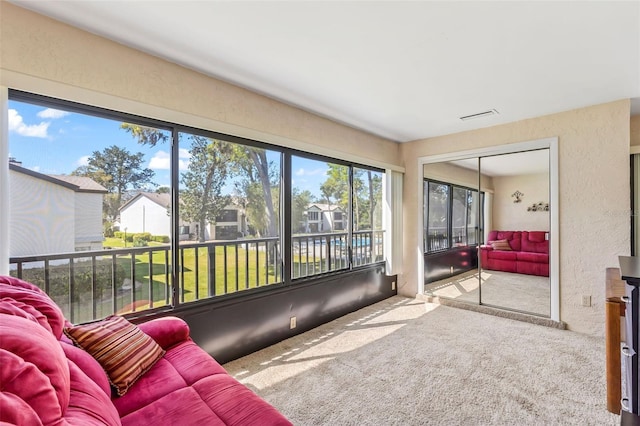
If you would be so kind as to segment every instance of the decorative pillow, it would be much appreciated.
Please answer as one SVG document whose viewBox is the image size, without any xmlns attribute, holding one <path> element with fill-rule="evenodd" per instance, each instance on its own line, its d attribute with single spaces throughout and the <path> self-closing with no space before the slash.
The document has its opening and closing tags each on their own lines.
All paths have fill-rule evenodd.
<svg viewBox="0 0 640 426">
<path fill-rule="evenodd" d="M 124 395 L 132 385 L 158 361 L 164 356 L 165 352 L 154 340 L 143 332 L 139 328 L 122 317 L 114 315 L 98 322 L 64 328 L 64 332 L 74 343 L 94 357 L 106 372 L 110 382 L 119 396 Z"/>
<path fill-rule="evenodd" d="M 495 250 L 512 251 L 512 250 L 507 240 L 496 240 L 494 241 L 490 241 L 491 247 Z"/>
</svg>

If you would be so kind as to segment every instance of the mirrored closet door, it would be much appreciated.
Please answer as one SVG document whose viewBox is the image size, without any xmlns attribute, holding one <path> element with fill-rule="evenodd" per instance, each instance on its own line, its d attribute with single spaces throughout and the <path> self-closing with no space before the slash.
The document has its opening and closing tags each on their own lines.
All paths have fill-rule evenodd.
<svg viewBox="0 0 640 426">
<path fill-rule="evenodd" d="M 550 317 L 549 245 L 550 239 L 549 149 L 530 151 L 425 164 L 423 172 L 424 226 L 423 234 L 425 295 Z"/>
<path fill-rule="evenodd" d="M 479 223 L 479 214 L 482 207 L 482 197 L 478 187 L 478 158 L 470 158 L 465 160 L 426 164 L 423 171 L 424 193 L 424 228 L 423 232 L 425 293 L 429 295 L 478 304 L 480 300 L 480 295 L 477 247 L 482 238 Z"/>
<path fill-rule="evenodd" d="M 488 231 L 479 251 L 480 257 L 479 264 L 480 268 L 481 304 L 549 317 L 550 312 L 549 249 L 550 228 L 549 149 L 484 157 L 480 158 L 481 184 L 493 189 L 485 201 L 484 216 Z"/>
</svg>

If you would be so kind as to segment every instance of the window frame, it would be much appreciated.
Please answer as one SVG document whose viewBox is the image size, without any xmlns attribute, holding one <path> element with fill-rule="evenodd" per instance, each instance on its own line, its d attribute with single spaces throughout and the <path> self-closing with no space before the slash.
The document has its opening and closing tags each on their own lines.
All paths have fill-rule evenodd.
<svg viewBox="0 0 640 426">
<path fill-rule="evenodd" d="M 347 220 L 346 228 L 348 245 L 348 266 L 319 274 L 293 279 L 292 252 L 291 210 L 292 200 L 292 180 L 291 159 L 295 156 L 322 162 L 327 162 L 349 167 L 349 213 L 355 191 L 353 184 L 353 169 L 356 168 L 378 172 L 385 176 L 385 170 L 377 167 L 264 142 L 214 131 L 115 110 L 52 97 L 9 88 L 8 93 L 9 100 L 62 110 L 117 121 L 155 128 L 169 132 L 171 138 L 167 142 L 170 149 L 171 159 L 170 171 L 172 188 L 179 188 L 180 171 L 178 162 L 179 158 L 179 133 L 186 133 L 280 153 L 280 193 L 279 238 L 282 251 L 280 262 L 282 274 L 279 282 L 260 287 L 188 302 L 181 302 L 179 274 L 171 269 L 171 291 L 169 304 L 162 307 L 148 309 L 140 312 L 148 313 L 156 311 L 173 310 L 178 309 L 181 305 L 203 303 L 207 301 L 239 297 L 246 294 L 289 286 L 299 282 L 331 275 L 348 273 L 353 270 L 377 264 L 384 264 L 384 259 L 355 266 L 351 254 L 351 244 L 353 233 L 352 220 Z M 180 224 L 180 214 L 179 191 L 171 190 L 171 208 L 170 263 L 174 265 L 180 264 L 180 230 L 185 226 Z M 317 221 L 322 222 L 322 217 L 319 211 Z M 344 224 L 345 212 L 342 212 L 342 223 Z M 381 232 L 389 232 L 383 228 Z"/>
<path fill-rule="evenodd" d="M 458 184 L 427 178 L 423 178 L 423 196 L 425 207 L 423 213 L 426 219 L 423 221 L 424 231 L 423 252 L 425 255 L 445 252 L 450 250 L 454 250 L 460 247 L 474 247 L 479 245 L 479 241 L 482 241 L 484 231 L 481 218 L 484 206 L 485 196 L 484 191 Z M 429 192 L 424 190 L 431 183 L 439 185 L 443 185 L 447 187 L 447 248 L 429 250 L 426 237 L 429 235 L 429 222 L 428 218 L 429 200 Z M 470 227 L 467 219 L 464 226 L 465 234 L 465 245 L 456 245 L 454 242 L 453 229 L 453 220 L 454 200 L 453 193 L 455 189 L 460 189 L 477 194 L 478 205 L 476 209 L 476 215 L 478 223 L 475 227 L 471 228 L 472 233 L 477 227 L 478 231 L 475 243 L 469 244 Z M 465 209 L 469 210 L 469 203 L 465 202 Z"/>
</svg>

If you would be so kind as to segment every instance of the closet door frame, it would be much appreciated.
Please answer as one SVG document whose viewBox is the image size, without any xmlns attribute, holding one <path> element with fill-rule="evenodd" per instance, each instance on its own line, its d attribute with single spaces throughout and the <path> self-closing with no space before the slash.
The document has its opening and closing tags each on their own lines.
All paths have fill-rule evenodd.
<svg viewBox="0 0 640 426">
<path fill-rule="evenodd" d="M 543 139 L 486 147 L 462 151 L 418 157 L 417 192 L 418 208 L 417 215 L 417 229 L 424 230 L 423 209 L 424 196 L 423 191 L 423 170 L 425 164 L 435 163 L 479 157 L 507 154 L 549 148 L 549 186 L 551 212 L 550 219 L 550 278 L 550 318 L 554 321 L 561 322 L 560 315 L 559 257 L 559 203 L 558 138 L 552 137 Z M 417 261 L 418 294 L 424 294 L 423 240 L 419 238 L 415 252 L 418 256 Z"/>
</svg>

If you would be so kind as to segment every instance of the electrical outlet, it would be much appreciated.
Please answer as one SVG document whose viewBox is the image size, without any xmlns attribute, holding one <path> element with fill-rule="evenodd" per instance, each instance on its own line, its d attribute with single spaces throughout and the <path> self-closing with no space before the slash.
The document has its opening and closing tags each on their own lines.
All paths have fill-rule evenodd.
<svg viewBox="0 0 640 426">
<path fill-rule="evenodd" d="M 297 325 L 296 317 L 294 316 L 292 317 L 290 317 L 290 329 L 295 329 Z"/>
<path fill-rule="evenodd" d="M 591 305 L 591 296 L 589 295 L 583 295 L 582 298 L 582 306 L 585 307 L 590 307 Z"/>
<path fill-rule="evenodd" d="M 391 289 L 392 291 L 396 290 L 396 283 L 394 280 L 391 284 Z"/>
</svg>

